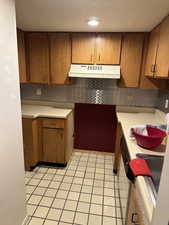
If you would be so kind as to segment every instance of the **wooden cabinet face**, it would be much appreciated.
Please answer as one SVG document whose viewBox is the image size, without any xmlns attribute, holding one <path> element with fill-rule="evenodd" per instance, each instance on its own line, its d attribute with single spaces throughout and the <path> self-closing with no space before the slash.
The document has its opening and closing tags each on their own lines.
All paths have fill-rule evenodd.
<svg viewBox="0 0 169 225">
<path fill-rule="evenodd" d="M 49 34 L 50 46 L 50 62 L 51 74 L 51 78 L 50 80 L 52 84 L 65 84 L 68 78 L 68 74 L 71 62 L 71 45 L 70 34 L 68 33 L 51 33 Z"/>
<path fill-rule="evenodd" d="M 158 77 L 168 78 L 169 74 L 169 17 L 168 17 L 163 21 L 160 26 L 160 30 L 159 45 L 157 53 L 156 65 L 156 69 L 155 76 Z"/>
<path fill-rule="evenodd" d="M 28 33 L 26 36 L 27 43 L 28 63 L 28 68 L 30 80 L 30 82 L 35 83 L 49 83 L 49 44 L 48 37 L 46 33 Z"/>
<path fill-rule="evenodd" d="M 149 38 L 149 42 L 147 54 L 145 68 L 145 75 L 148 76 L 153 77 L 154 75 L 156 63 L 156 56 L 158 48 L 159 38 L 160 26 L 156 27 L 150 34 Z"/>
<path fill-rule="evenodd" d="M 92 64 L 94 63 L 95 51 L 95 33 L 73 33 L 72 36 L 72 63 L 77 64 Z"/>
<path fill-rule="evenodd" d="M 17 34 L 18 48 L 18 55 L 19 71 L 20 81 L 21 83 L 25 83 L 27 82 L 26 69 L 26 65 L 25 50 L 25 45 L 24 32 L 20 30 L 17 30 Z"/>
<path fill-rule="evenodd" d="M 122 44 L 121 63 L 121 86 L 128 87 L 135 87 L 135 88 L 139 86 L 139 82 L 142 59 L 143 44 L 144 38 L 144 34 L 142 33 L 127 33 L 124 35 L 123 46 Z"/>
<path fill-rule="evenodd" d="M 47 162 L 60 163 L 64 163 L 64 131 L 63 129 L 59 129 L 43 128 L 43 161 Z"/>
<path fill-rule="evenodd" d="M 97 35 L 96 42 L 96 52 L 95 63 L 98 64 L 119 64 L 120 62 L 121 43 L 121 36 L 123 36 L 119 33 L 100 33 Z"/>
</svg>

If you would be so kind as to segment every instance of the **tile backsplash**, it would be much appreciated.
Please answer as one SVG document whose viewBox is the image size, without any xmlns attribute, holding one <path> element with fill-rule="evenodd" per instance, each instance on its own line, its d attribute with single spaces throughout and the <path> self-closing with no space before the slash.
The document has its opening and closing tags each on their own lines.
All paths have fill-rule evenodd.
<svg viewBox="0 0 169 225">
<path fill-rule="evenodd" d="M 61 102 L 69 102 L 76 103 L 74 102 L 101 104 L 111 104 L 120 105 L 135 106 L 156 107 L 157 105 L 159 94 L 157 90 L 149 90 L 134 88 L 118 88 L 117 85 L 116 80 L 90 79 L 85 79 L 77 78 L 73 80 L 73 84 L 68 86 L 51 86 L 47 85 L 25 84 L 21 84 L 21 95 L 22 99 L 45 100 Z M 41 88 L 43 94 L 39 97 L 36 93 L 37 88 Z"/>
<path fill-rule="evenodd" d="M 162 90 L 164 91 L 159 91 L 158 96 L 157 104 L 157 108 L 161 110 L 166 113 L 169 113 L 169 108 L 165 109 L 165 102 L 167 98 L 169 101 L 169 90 L 164 90 L 166 91 Z"/>
</svg>

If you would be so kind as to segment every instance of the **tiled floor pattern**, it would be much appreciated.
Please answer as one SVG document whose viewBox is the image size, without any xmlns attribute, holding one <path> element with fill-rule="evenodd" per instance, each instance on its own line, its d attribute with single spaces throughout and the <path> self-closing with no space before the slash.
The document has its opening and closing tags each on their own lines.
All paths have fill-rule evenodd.
<svg viewBox="0 0 169 225">
<path fill-rule="evenodd" d="M 26 176 L 27 210 L 29 216 L 28 225 L 68 225 L 72 224 L 77 225 L 122 225 L 119 204 L 119 199 L 117 187 L 117 177 L 113 175 L 113 157 L 110 155 L 98 153 L 78 152 L 74 152 L 72 157 L 67 167 L 65 168 L 60 168 L 38 167 L 32 172 L 26 172 Z"/>
</svg>

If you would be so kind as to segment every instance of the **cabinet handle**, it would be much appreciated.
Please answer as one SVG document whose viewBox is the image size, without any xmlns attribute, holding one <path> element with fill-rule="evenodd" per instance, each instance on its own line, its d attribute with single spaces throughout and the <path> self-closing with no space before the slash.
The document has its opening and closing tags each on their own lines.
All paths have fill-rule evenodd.
<svg viewBox="0 0 169 225">
<path fill-rule="evenodd" d="M 139 223 L 138 222 L 138 217 L 137 213 L 132 213 L 132 217 L 131 222 L 135 224 Z"/>
<path fill-rule="evenodd" d="M 93 55 L 91 53 L 91 64 L 93 61 Z"/>
<path fill-rule="evenodd" d="M 151 72 L 156 72 L 156 64 L 153 64 L 151 67 Z"/>
<path fill-rule="evenodd" d="M 101 56 L 99 53 L 99 61 L 100 63 Z"/>
</svg>

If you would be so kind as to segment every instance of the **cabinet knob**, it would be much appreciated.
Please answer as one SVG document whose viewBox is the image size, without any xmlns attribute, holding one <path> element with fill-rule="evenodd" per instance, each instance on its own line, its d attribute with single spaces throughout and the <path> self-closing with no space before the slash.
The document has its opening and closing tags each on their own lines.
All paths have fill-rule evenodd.
<svg viewBox="0 0 169 225">
<path fill-rule="evenodd" d="M 132 222 L 134 224 L 139 224 L 138 214 L 136 213 L 132 213 L 131 223 Z"/>
</svg>

